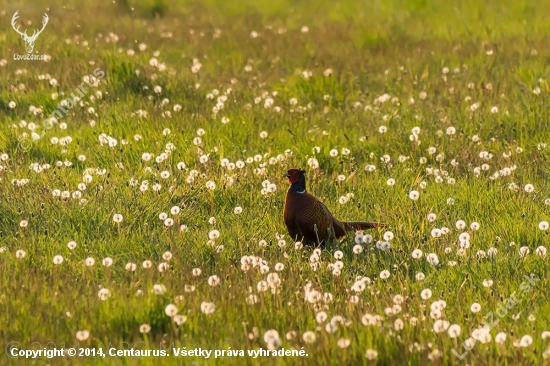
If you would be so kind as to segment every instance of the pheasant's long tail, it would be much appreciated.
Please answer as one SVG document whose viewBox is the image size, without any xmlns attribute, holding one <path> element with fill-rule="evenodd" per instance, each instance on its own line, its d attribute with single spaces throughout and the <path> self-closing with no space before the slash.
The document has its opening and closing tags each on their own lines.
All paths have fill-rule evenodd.
<svg viewBox="0 0 550 366">
<path fill-rule="evenodd" d="M 373 222 L 353 221 L 351 222 L 344 222 L 344 224 L 347 230 L 363 230 L 373 228 L 379 228 L 386 227 L 387 225 L 383 223 Z"/>
</svg>

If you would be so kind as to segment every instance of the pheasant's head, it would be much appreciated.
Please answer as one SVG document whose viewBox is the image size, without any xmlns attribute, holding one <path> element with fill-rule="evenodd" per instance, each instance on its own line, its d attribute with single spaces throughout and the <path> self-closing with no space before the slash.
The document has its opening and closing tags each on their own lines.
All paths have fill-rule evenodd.
<svg viewBox="0 0 550 366">
<path fill-rule="evenodd" d="M 288 178 L 291 184 L 294 184 L 303 179 L 305 182 L 305 170 L 291 168 L 283 176 Z"/>
</svg>

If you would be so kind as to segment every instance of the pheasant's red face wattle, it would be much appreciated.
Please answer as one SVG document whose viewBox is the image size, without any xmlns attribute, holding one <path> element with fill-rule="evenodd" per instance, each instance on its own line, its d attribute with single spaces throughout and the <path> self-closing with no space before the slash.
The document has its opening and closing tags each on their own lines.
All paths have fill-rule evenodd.
<svg viewBox="0 0 550 366">
<path fill-rule="evenodd" d="M 289 169 L 288 172 L 283 176 L 288 177 L 288 178 L 291 184 L 297 182 L 304 173 L 305 171 L 297 169 Z"/>
</svg>

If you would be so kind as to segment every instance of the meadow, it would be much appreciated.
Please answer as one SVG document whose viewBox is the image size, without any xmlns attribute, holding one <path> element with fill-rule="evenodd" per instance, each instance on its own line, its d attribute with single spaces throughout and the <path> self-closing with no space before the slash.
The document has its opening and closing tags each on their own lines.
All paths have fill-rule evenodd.
<svg viewBox="0 0 550 366">
<path fill-rule="evenodd" d="M 550 193 L 548 164 L 550 157 L 549 70 L 550 1 L 466 0 L 451 4 L 442 0 L 340 1 L 222 0 L 1 1 L 0 13 L 0 163 L 0 365 L 550 365 L 549 241 Z M 355 233 L 319 248 L 306 247 L 289 236 L 282 218 L 288 168 L 306 169 L 308 191 L 323 201 L 338 219 L 386 222 L 390 227 Z M 101 349 L 106 355 L 30 359 L 13 356 L 12 350 L 40 350 L 46 348 Z M 14 59 L 14 54 L 26 54 L 25 45 L 10 23 L 16 10 L 21 31 L 39 29 L 45 12 L 50 20 L 36 41 L 33 54 L 46 56 L 44 61 Z M 167 357 L 109 356 L 109 348 L 167 351 Z M 303 352 L 301 356 L 248 356 L 258 350 Z M 198 349 L 220 351 L 219 357 L 180 354 Z"/>
</svg>

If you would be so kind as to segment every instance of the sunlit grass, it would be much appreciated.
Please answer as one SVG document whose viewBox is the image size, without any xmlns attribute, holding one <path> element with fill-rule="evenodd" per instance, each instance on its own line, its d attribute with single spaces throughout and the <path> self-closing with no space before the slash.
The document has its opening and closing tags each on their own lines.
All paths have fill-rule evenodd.
<svg viewBox="0 0 550 366">
<path fill-rule="evenodd" d="M 100 5 L 92 1 L 3 3 L 0 20 L 0 115 L 4 128 L 0 130 L 0 265 L 4 273 L 0 285 L 0 343 L 17 342 L 27 349 L 70 347 L 165 349 L 174 354 L 172 347 L 243 350 L 304 348 L 309 357 L 142 358 L 126 357 L 52 359 L 50 364 L 203 364 L 411 365 L 546 364 L 550 326 L 548 287 L 547 231 L 539 228 L 541 221 L 549 221 L 548 148 L 548 4 L 537 2 L 464 1 L 452 6 L 443 1 L 337 2 L 220 2 L 125 1 Z M 328 244 L 318 253 L 307 247 L 297 250 L 284 225 L 281 214 L 288 182 L 281 176 L 291 167 L 307 169 L 307 188 L 341 220 L 374 220 L 390 224 L 391 250 L 376 249 L 386 230 L 368 232 L 375 240 L 368 243 L 351 233 L 345 240 Z M 538 280 L 490 332 L 490 342 L 478 340 L 462 361 L 453 352 L 464 353 L 463 342 L 533 274 Z M 51 20 L 37 40 L 34 53 L 51 55 L 50 62 L 13 61 L 13 53 L 24 53 L 23 42 L 10 26 L 11 17 L 17 9 L 30 33 L 45 11 Z M 106 76 L 48 130 L 41 123 L 98 67 Z M 31 122 L 42 137 L 21 150 L 21 141 L 32 141 Z M 434 332 L 437 317 L 448 322 L 441 333 Z M 3 354 L 0 364 L 25 363 Z M 460 325 L 460 334 L 452 339 L 447 326 Z M 438 316 L 434 303 L 440 299 L 447 304 Z M 501 331 L 507 335 L 502 345 L 494 342 Z M 467 244 L 459 241 L 462 231 L 471 235 Z M 174 303 L 180 317 L 166 315 Z M 424 289 L 432 290 L 429 300 L 420 295 Z M 411 191 L 419 192 L 418 201 L 408 197 Z M 472 312 L 474 302 L 481 304 L 480 312 Z M 413 258 L 414 249 L 421 249 L 421 258 Z"/>
</svg>

